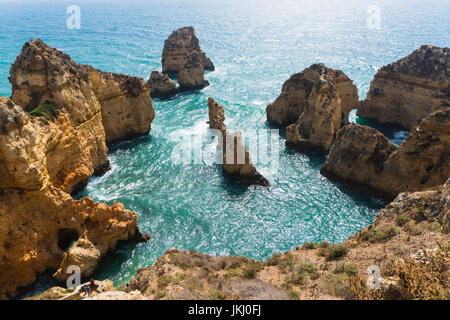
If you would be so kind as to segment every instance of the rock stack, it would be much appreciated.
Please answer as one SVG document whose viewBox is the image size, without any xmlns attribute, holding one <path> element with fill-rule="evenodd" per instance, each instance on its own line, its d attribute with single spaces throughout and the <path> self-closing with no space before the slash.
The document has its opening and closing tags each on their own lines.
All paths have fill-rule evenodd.
<svg viewBox="0 0 450 320">
<path fill-rule="evenodd" d="M 357 90 L 353 83 L 342 71 L 330 69 L 321 64 L 315 64 L 300 73 L 294 75 L 283 84 L 282 93 L 273 103 L 267 106 L 267 119 L 270 124 L 276 126 L 287 126 L 286 137 L 286 145 L 298 150 L 311 149 L 317 149 L 327 153 L 337 131 L 348 122 L 348 113 L 357 106 L 358 102 Z"/>
<path fill-rule="evenodd" d="M 224 174 L 232 178 L 240 181 L 246 184 L 250 185 L 254 184 L 264 186 L 269 186 L 269 181 L 257 171 L 253 164 L 249 153 L 243 142 L 242 134 L 238 131 L 230 134 L 224 124 L 225 118 L 223 107 L 211 98 L 208 99 L 209 119 L 210 128 L 219 130 L 219 148 L 222 149 L 223 155 L 223 159 L 222 166 Z"/>
<path fill-rule="evenodd" d="M 180 91 L 188 91 L 199 90 L 209 85 L 208 81 L 204 80 L 204 71 L 207 70 L 213 71 L 215 68 L 211 61 L 201 49 L 199 44 L 199 40 L 195 35 L 194 27 L 185 27 L 174 31 L 165 42 L 162 57 L 162 72 L 166 74 L 173 74 L 178 76 L 179 88 Z"/>
<path fill-rule="evenodd" d="M 165 42 L 162 57 L 162 67 L 163 73 L 173 74 L 177 74 L 183 70 L 188 60 L 188 55 L 196 50 L 201 64 L 205 70 L 214 71 L 215 67 L 211 61 L 201 49 L 199 43 L 199 39 L 196 37 L 194 28 L 190 26 L 178 29 L 173 32 Z"/>
</svg>

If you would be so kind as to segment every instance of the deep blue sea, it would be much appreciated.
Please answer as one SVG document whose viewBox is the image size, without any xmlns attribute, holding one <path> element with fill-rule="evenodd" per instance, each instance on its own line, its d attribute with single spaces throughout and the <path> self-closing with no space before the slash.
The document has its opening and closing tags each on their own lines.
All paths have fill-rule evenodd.
<svg viewBox="0 0 450 320">
<path fill-rule="evenodd" d="M 408 54 L 423 44 L 450 46 L 450 1 L 387 0 L 383 1 L 282 0 L 272 1 L 257 0 L 111 1 L 0 1 L 0 95 L 9 96 L 11 91 L 8 79 L 10 65 L 19 53 L 23 43 L 33 38 L 41 38 L 49 44 L 71 55 L 74 60 L 103 70 L 148 78 L 152 70 L 161 70 L 161 55 L 164 41 L 173 30 L 186 25 L 194 26 L 202 48 L 214 62 L 217 71 L 205 74 L 211 85 L 200 92 L 182 94 L 168 100 L 154 100 L 156 115 L 150 135 L 133 141 L 121 143 L 110 148 L 111 171 L 100 177 L 94 177 L 78 197 L 87 196 L 105 203 L 119 202 L 138 213 L 140 229 L 153 237 L 148 243 L 120 245 L 117 254 L 96 277 L 109 278 L 119 284 L 133 277 L 136 268 L 150 265 L 169 248 L 192 249 L 214 255 L 243 255 L 257 259 L 266 259 L 274 253 L 288 250 L 305 242 L 325 240 L 338 243 L 371 223 L 382 203 L 378 200 L 344 188 L 320 175 L 319 170 L 325 159 L 321 154 L 295 152 L 285 148 L 283 131 L 275 138 L 280 147 L 279 167 L 275 169 L 268 164 L 257 164 L 258 169 L 270 180 L 270 188 L 254 186 L 247 187 L 224 178 L 218 166 L 202 164 L 181 165 L 174 163 L 172 154 L 179 145 L 177 138 L 195 128 L 198 132 L 207 134 L 207 97 L 212 96 L 225 107 L 227 128 L 242 131 L 247 138 L 252 138 L 257 129 L 269 129 L 264 108 L 279 95 L 283 83 L 291 74 L 299 72 L 313 63 L 323 62 L 330 67 L 343 70 L 357 85 L 361 100 L 366 96 L 372 78 L 379 68 Z M 69 30 L 66 25 L 67 7 L 74 4 L 81 8 L 81 29 Z M 397 128 L 379 126 L 396 144 L 404 140 L 405 132 Z M 379 29 L 367 23 L 369 7 L 375 5 L 379 10 Z M 209 151 L 215 146 L 210 137 L 203 137 L 200 143 Z M 367 123 L 352 112 L 352 121 Z M 252 155 L 256 151 L 249 146 Z"/>
</svg>

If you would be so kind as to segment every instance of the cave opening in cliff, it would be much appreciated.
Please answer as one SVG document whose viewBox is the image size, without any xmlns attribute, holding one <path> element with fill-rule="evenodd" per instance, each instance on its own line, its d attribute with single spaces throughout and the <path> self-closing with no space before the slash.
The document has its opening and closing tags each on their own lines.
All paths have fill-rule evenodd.
<svg viewBox="0 0 450 320">
<path fill-rule="evenodd" d="M 60 249 L 64 251 L 68 251 L 79 237 L 79 234 L 77 230 L 68 228 L 65 228 L 58 230 L 58 245 Z"/>
</svg>

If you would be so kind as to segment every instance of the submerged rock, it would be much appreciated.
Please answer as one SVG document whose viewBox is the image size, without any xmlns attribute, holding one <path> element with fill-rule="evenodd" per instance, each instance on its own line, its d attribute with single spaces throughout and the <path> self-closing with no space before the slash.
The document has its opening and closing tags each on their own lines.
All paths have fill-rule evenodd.
<svg viewBox="0 0 450 320">
<path fill-rule="evenodd" d="M 264 186 L 269 186 L 269 181 L 257 171 L 253 164 L 249 153 L 243 142 L 242 134 L 238 131 L 234 133 L 229 133 L 224 123 L 225 119 L 224 111 L 223 107 L 211 98 L 208 99 L 209 119 L 210 128 L 219 130 L 219 149 L 222 149 L 223 155 L 223 159 L 222 166 L 224 174 L 232 178 L 240 181 L 246 184 L 250 185 L 254 184 Z"/>
<path fill-rule="evenodd" d="M 300 73 L 294 75 L 284 83 L 281 94 L 273 103 L 268 105 L 266 110 L 268 123 L 277 126 L 287 126 L 286 137 L 286 144 L 290 147 L 301 150 L 306 149 L 318 149 L 327 152 L 334 138 L 335 133 L 348 121 L 348 113 L 357 106 L 358 97 L 356 88 L 351 80 L 341 72 L 326 67 L 322 64 L 315 64 Z"/>
<path fill-rule="evenodd" d="M 450 175 L 450 118 L 450 107 L 445 110 L 437 111 L 427 116 L 416 129 L 412 131 L 403 144 L 398 147 L 388 141 L 386 137 L 376 130 L 372 128 L 355 124 L 350 124 L 341 129 L 337 134 L 334 144 L 321 171 L 322 174 L 345 184 L 391 200 L 402 191 L 419 191 L 427 188 L 445 183 Z"/>
<path fill-rule="evenodd" d="M 163 73 L 176 74 L 183 70 L 188 61 L 188 55 L 193 52 L 197 51 L 201 66 L 206 70 L 214 71 L 214 66 L 211 61 L 201 49 L 199 43 L 199 39 L 197 38 L 193 27 L 184 27 L 174 31 L 165 42 L 162 57 L 162 69 Z"/>
<path fill-rule="evenodd" d="M 209 82 L 204 79 L 204 69 L 201 63 L 200 56 L 197 51 L 192 51 L 187 55 L 186 63 L 183 68 L 178 74 L 179 90 L 182 91 L 188 91 L 199 90 L 209 85 Z"/>
<path fill-rule="evenodd" d="M 382 68 L 378 71 L 370 85 L 370 90 L 366 98 L 358 108 L 358 116 L 376 120 L 381 123 L 396 124 L 410 130 L 416 127 L 424 117 L 433 112 L 443 108 L 450 107 L 450 80 L 449 73 L 450 49 L 431 46 L 423 46 L 406 57 Z"/>
<path fill-rule="evenodd" d="M 148 79 L 147 85 L 150 91 L 152 98 L 164 98 L 172 96 L 177 94 L 179 90 L 178 89 L 174 81 L 166 74 L 162 74 L 157 71 L 153 71 L 150 76 L 149 81 Z"/>
<path fill-rule="evenodd" d="M 137 229 L 137 213 L 127 210 L 120 204 L 109 206 L 99 204 L 88 198 L 75 200 L 69 195 L 86 184 L 92 175 L 104 172 L 109 168 L 106 143 L 123 139 L 131 136 L 148 133 L 154 112 L 148 89 L 142 79 L 120 75 L 103 73 L 90 67 L 76 64 L 68 55 L 48 46 L 40 40 L 32 40 L 24 46 L 11 69 L 12 99 L 0 97 L 0 244 L 0 297 L 4 298 L 17 296 L 19 290 L 32 284 L 37 275 L 49 269 L 54 270 L 59 269 L 55 276 L 62 281 L 68 277 L 66 268 L 72 264 L 79 265 L 83 277 L 91 275 L 106 254 L 113 251 L 118 241 L 125 240 L 142 241 L 146 239 Z"/>
</svg>

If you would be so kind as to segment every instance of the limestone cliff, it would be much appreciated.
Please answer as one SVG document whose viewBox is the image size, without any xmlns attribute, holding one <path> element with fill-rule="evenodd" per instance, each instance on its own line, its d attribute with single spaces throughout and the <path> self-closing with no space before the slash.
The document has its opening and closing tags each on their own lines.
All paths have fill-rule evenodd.
<svg viewBox="0 0 450 320">
<path fill-rule="evenodd" d="M 106 142 L 129 137 L 128 125 L 133 127 L 132 132 L 148 132 L 154 113 L 148 90 L 142 79 L 103 73 L 90 67 L 76 64 L 68 55 L 48 46 L 40 40 L 32 40 L 24 46 L 11 69 L 12 99 L 0 98 L 0 298 L 13 297 L 24 287 L 31 285 L 38 274 L 49 269 L 57 271 L 56 278 L 62 281 L 67 277 L 66 268 L 73 263 L 79 266 L 84 277 L 92 274 L 100 261 L 107 253 L 113 251 L 119 240 L 146 240 L 137 230 L 137 214 L 127 210 L 120 204 L 109 206 L 94 203 L 91 199 L 74 200 L 69 194 L 82 187 L 93 174 L 101 173 L 109 168 Z M 128 112 L 121 118 L 116 112 Z"/>
<path fill-rule="evenodd" d="M 47 101 L 57 108 L 59 115 L 57 121 L 43 128 L 48 131 L 50 136 L 57 136 L 46 143 L 48 156 L 47 168 L 50 180 L 57 186 L 70 193 L 80 184 L 88 180 L 95 173 L 104 173 L 109 167 L 105 137 L 105 133 L 102 122 L 101 107 L 92 90 L 92 84 L 86 69 L 77 65 L 68 55 L 48 46 L 42 40 L 33 40 L 26 43 L 10 70 L 10 81 L 12 85 L 12 100 L 26 111 L 31 112 Z"/>
<path fill-rule="evenodd" d="M 213 98 L 209 97 L 208 102 L 210 128 L 219 130 L 219 150 L 222 149 L 223 157 L 222 167 L 225 175 L 249 185 L 253 184 L 265 186 L 269 186 L 269 181 L 258 172 L 253 164 L 249 153 L 243 141 L 242 134 L 238 131 L 234 133 L 229 133 L 224 123 L 225 119 L 224 110 L 222 106 L 216 102 Z"/>
<path fill-rule="evenodd" d="M 450 108 L 433 113 L 426 117 L 416 129 L 412 131 L 403 144 L 398 147 L 389 142 L 387 138 L 373 128 L 352 124 L 347 125 L 338 132 L 333 146 L 320 173 L 349 185 L 388 199 L 392 199 L 401 192 L 408 191 L 419 191 L 445 182 L 450 175 Z"/>
<path fill-rule="evenodd" d="M 400 125 L 410 130 L 417 126 L 424 117 L 437 110 L 450 106 L 450 78 L 449 74 L 450 62 L 450 49 L 431 46 L 422 46 L 408 56 L 382 68 L 378 71 L 370 85 L 370 90 L 366 98 L 358 108 L 358 116 L 374 119 L 379 122 Z"/>
<path fill-rule="evenodd" d="M 213 71 L 215 69 L 213 64 L 211 61 L 201 49 L 199 43 L 199 39 L 195 36 L 195 31 L 193 27 L 184 27 L 174 31 L 165 42 L 162 57 L 162 69 L 163 73 L 178 74 L 184 67 L 188 61 L 188 55 L 194 51 L 198 52 L 200 63 L 204 69 Z"/>
<path fill-rule="evenodd" d="M 152 98 L 164 98 L 172 96 L 178 93 L 178 89 L 174 81 L 170 79 L 168 75 L 159 73 L 158 71 L 153 71 L 150 76 L 149 81 L 148 79 L 147 85 L 151 93 Z"/>
<path fill-rule="evenodd" d="M 200 55 L 197 51 L 193 51 L 188 54 L 184 67 L 178 72 L 179 91 L 188 91 L 199 90 L 209 85 L 209 82 L 204 79 L 204 69 L 201 63 Z"/>
<path fill-rule="evenodd" d="M 300 150 L 309 149 L 318 149 L 327 153 L 336 133 L 348 120 L 348 115 L 351 110 L 356 107 L 358 99 L 357 91 L 351 80 L 341 72 L 330 69 L 321 64 L 316 64 L 293 76 L 283 85 L 282 93 L 274 102 L 267 107 L 267 119 L 272 125 L 281 126 L 288 126 L 286 130 L 286 144 L 290 147 Z"/>
<path fill-rule="evenodd" d="M 48 169 L 52 183 L 70 193 L 94 174 L 100 174 L 109 169 L 106 144 L 148 134 L 155 113 L 149 91 L 142 79 L 123 75 L 105 73 L 88 66 L 76 64 L 69 56 L 47 45 L 42 40 L 33 40 L 26 43 L 11 68 L 10 79 L 12 86 L 12 100 L 29 112 L 48 101 L 58 109 L 59 117 L 58 130 L 63 130 L 62 138 L 65 143 L 59 143 L 56 149 L 50 149 L 54 154 L 49 159 Z"/>
</svg>

